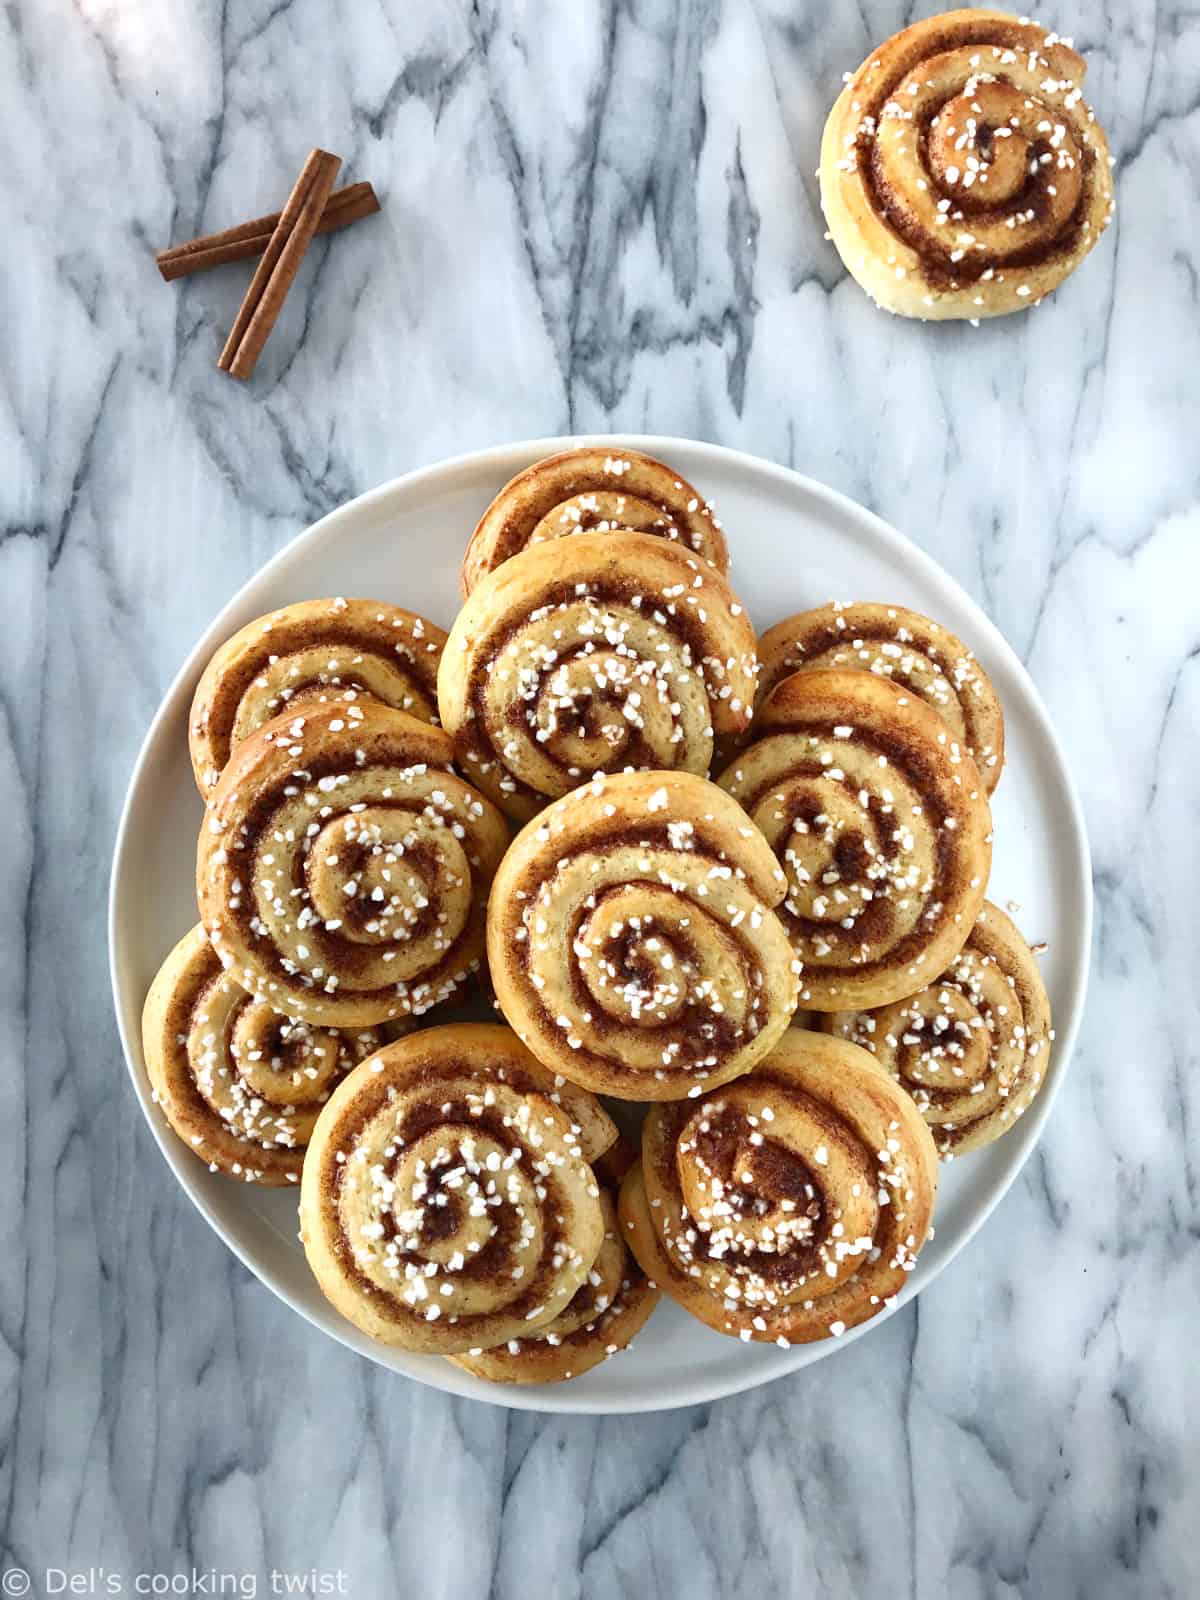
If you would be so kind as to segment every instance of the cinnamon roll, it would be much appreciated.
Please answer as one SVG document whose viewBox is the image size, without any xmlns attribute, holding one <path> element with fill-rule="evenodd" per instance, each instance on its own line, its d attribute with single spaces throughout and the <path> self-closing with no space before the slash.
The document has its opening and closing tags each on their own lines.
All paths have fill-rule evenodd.
<svg viewBox="0 0 1200 1600">
<path fill-rule="evenodd" d="M 497 872 L 488 912 L 488 962 L 502 1013 L 544 1064 L 585 1087 L 632 1101 L 682 1098 L 750 1071 L 781 1035 L 796 1004 L 795 958 L 774 910 L 786 884 L 765 840 L 729 797 L 704 780 L 688 774 L 657 772 L 600 777 L 550 806 L 518 835 Z"/>
<path fill-rule="evenodd" d="M 795 671 L 817 667 L 871 671 L 922 699 L 940 714 L 958 742 L 972 753 L 989 795 L 997 785 L 1004 760 L 1004 721 L 999 699 L 984 669 L 959 638 L 929 618 L 900 606 L 871 603 L 834 603 L 787 618 L 766 631 L 759 640 L 759 705 L 782 679 Z"/>
<path fill-rule="evenodd" d="M 911 1095 L 932 1132 L 940 1154 L 946 1158 L 988 1145 L 1010 1129 L 1036 1097 L 1048 1073 L 1052 1035 L 1050 1005 L 1035 957 L 1011 919 L 995 905 L 986 901 L 963 950 L 940 977 L 907 999 L 872 1011 L 835 1013 L 822 1017 L 819 1027 L 868 1049 L 884 1069 Z"/>
<path fill-rule="evenodd" d="M 721 526 L 699 492 L 669 466 L 643 453 L 622 448 L 580 447 L 538 461 L 511 479 L 486 509 L 468 545 L 462 568 L 462 591 L 465 599 L 487 573 L 528 546 L 578 533 L 630 530 L 665 538 L 727 573 L 728 552 Z"/>
<path fill-rule="evenodd" d="M 748 618 L 718 570 L 673 542 L 633 532 L 583 534 L 530 547 L 507 561 L 475 586 L 452 630 L 439 671 L 438 700 L 443 725 L 452 736 L 465 774 L 512 817 L 525 821 L 553 797 L 567 793 L 599 772 L 667 768 L 707 775 L 715 737 L 746 729 L 753 711 L 756 636 Z"/>
<path fill-rule="evenodd" d="M 825 125 L 819 174 L 822 204 L 830 234 L 849 272 L 881 307 L 904 316 L 932 319 L 992 317 L 1034 306 L 1067 277 L 1095 245 L 1113 214 L 1112 174 L 1105 135 L 1081 95 L 1086 63 L 1063 38 L 999 11 L 962 9 L 915 23 L 882 44 L 847 81 Z"/>
<path fill-rule="evenodd" d="M 377 1051 L 344 1080 L 321 1113 L 305 1159 L 301 1190 L 301 1236 L 311 1267 L 329 1301 L 361 1330 L 384 1344 L 450 1356 L 526 1337 L 560 1317 L 583 1287 L 603 1245 L 606 1223 L 592 1161 L 614 1141 L 616 1129 L 593 1097 L 547 1073 L 505 1028 L 486 1024 L 458 1024 L 419 1032 Z"/>
<path fill-rule="evenodd" d="M 223 969 L 202 927 L 198 926 L 185 935 L 164 962 L 146 998 L 142 1028 L 144 1058 L 155 1102 L 181 1141 L 212 1169 L 249 1183 L 278 1186 L 299 1182 L 303 1156 L 320 1108 L 346 1072 L 385 1042 L 383 1033 L 376 1029 L 348 1030 L 319 1029 L 287 1017 L 252 999 Z"/>
<path fill-rule="evenodd" d="M 964 945 L 982 905 L 990 866 L 991 821 L 985 789 L 974 760 L 937 713 L 913 694 L 868 671 L 804 670 L 779 682 L 757 714 L 754 741 L 718 779 L 768 839 L 783 868 L 788 888 L 779 913 L 802 965 L 799 1005 L 817 1011 L 862 1009 L 906 998 L 946 968 Z"/>
<path fill-rule="evenodd" d="M 652 1107 L 643 1129 L 642 1159 L 625 1178 L 618 1207 L 627 1242 L 649 1278 L 693 1315 L 723 1334 L 786 1345 L 836 1337 L 893 1304 L 929 1234 L 937 1185 L 937 1154 L 928 1130 L 908 1096 L 861 1049 L 840 1039 L 791 1029 L 753 1073 L 692 1103 Z"/>
<path fill-rule="evenodd" d="M 612 1149 L 595 1166 L 601 1182 L 600 1202 L 605 1224 L 604 1240 L 586 1281 L 561 1314 L 532 1334 L 486 1349 L 476 1349 L 452 1359 L 467 1371 L 488 1381 L 528 1384 L 562 1381 L 577 1377 L 628 1347 L 649 1318 L 660 1297 L 624 1243 L 616 1212 L 616 1197 L 621 1178 L 612 1173 L 617 1164 L 623 1177 L 635 1156 L 622 1143 L 620 1161 L 614 1164 Z"/>
<path fill-rule="evenodd" d="M 436 674 L 446 634 L 440 627 L 416 613 L 376 601 L 338 598 L 295 603 L 256 619 L 241 629 L 216 652 L 199 680 L 189 716 L 189 748 L 197 784 L 205 797 L 212 791 L 234 748 L 273 717 L 332 702 L 357 703 L 367 698 L 406 712 L 424 722 L 436 722 Z"/>
<path fill-rule="evenodd" d="M 487 889 L 509 838 L 502 814 L 451 770 L 452 744 L 445 732 L 366 699 L 352 704 L 316 704 L 268 723 L 237 747 L 209 803 L 198 849 L 197 884 L 202 920 L 222 963 L 242 986 L 274 1008 L 315 1024 L 355 1027 L 423 1013 L 448 996 L 482 960 Z"/>
</svg>

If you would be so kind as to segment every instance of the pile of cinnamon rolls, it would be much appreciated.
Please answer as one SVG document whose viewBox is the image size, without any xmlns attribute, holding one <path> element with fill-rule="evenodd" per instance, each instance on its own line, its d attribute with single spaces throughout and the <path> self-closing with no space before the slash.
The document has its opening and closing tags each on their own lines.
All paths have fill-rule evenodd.
<svg viewBox="0 0 1200 1600">
<path fill-rule="evenodd" d="M 158 1107 L 197 1158 L 244 1183 L 297 1186 L 306 1255 L 329 1301 L 375 1340 L 449 1358 L 488 1380 L 538 1383 L 577 1376 L 630 1343 L 664 1292 L 721 1334 L 784 1345 L 836 1337 L 894 1302 L 931 1231 L 939 1162 L 1004 1135 L 1045 1082 L 1051 1038 L 1047 999 L 1029 946 L 987 894 L 991 849 L 990 795 L 1004 768 L 1004 719 L 989 677 L 964 643 L 931 620 L 891 604 L 828 604 L 757 633 L 729 581 L 726 535 L 703 496 L 667 464 L 617 448 L 571 450 L 532 466 L 499 491 L 466 546 L 462 608 L 450 629 L 386 602 L 339 598 L 302 602 L 251 622 L 218 651 L 199 682 L 190 717 L 190 753 L 206 809 L 197 851 L 198 924 L 167 958 L 145 1002 L 144 1054 Z"/>
</svg>

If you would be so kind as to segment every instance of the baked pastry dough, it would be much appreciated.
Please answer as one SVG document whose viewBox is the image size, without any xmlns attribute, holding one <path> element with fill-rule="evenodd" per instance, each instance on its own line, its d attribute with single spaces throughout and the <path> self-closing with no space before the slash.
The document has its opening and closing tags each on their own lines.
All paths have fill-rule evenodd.
<svg viewBox="0 0 1200 1600">
<path fill-rule="evenodd" d="M 319 704 L 267 723 L 236 749 L 211 799 L 199 839 L 197 881 L 201 917 L 221 961 L 241 985 L 273 1007 L 319 1025 L 360 1026 L 423 1013 L 446 998 L 482 960 L 487 889 L 510 836 L 502 815 L 450 769 L 453 744 L 444 732 L 370 700 L 349 704 Z"/>
<path fill-rule="evenodd" d="M 892 1304 L 929 1234 L 937 1185 L 938 1157 L 928 1130 L 909 1098 L 863 1050 L 842 1040 L 793 1028 L 754 1072 L 693 1102 L 652 1107 L 643 1126 L 642 1157 L 623 1183 L 618 1210 L 627 1241 L 648 1277 L 695 1316 L 718 1331 L 748 1340 L 786 1345 L 836 1337 Z"/>
<path fill-rule="evenodd" d="M 531 465 L 508 482 L 485 510 L 468 545 L 462 568 L 462 591 L 465 598 L 485 575 L 526 547 L 577 533 L 623 530 L 638 531 L 670 540 L 727 573 L 728 552 L 721 526 L 699 492 L 669 466 L 645 454 L 623 448 L 581 447 L 556 454 Z"/>
<path fill-rule="evenodd" d="M 234 748 L 251 733 L 276 716 L 327 703 L 359 703 L 368 697 L 427 722 L 436 722 L 436 675 L 446 635 L 443 629 L 416 613 L 371 600 L 334 598 L 295 603 L 249 622 L 215 653 L 198 683 L 189 716 L 189 748 L 197 783 L 204 797 L 211 793 Z"/>
<path fill-rule="evenodd" d="M 959 743 L 973 754 L 989 795 L 998 783 L 1004 760 L 1004 721 L 999 699 L 984 669 L 959 638 L 927 617 L 897 605 L 835 602 L 788 618 L 774 625 L 759 639 L 759 705 L 785 676 L 807 668 L 831 668 L 869 671 L 920 697 L 939 713 Z"/>
<path fill-rule="evenodd" d="M 940 1154 L 945 1158 L 983 1147 L 1007 1132 L 1033 1101 L 1047 1077 L 1052 1036 L 1050 1005 L 1035 957 L 1011 919 L 995 905 L 986 902 L 963 950 L 938 979 L 907 999 L 872 1011 L 828 1014 L 817 1024 L 823 1029 L 861 1045 L 909 1092 L 931 1129 Z"/>
<path fill-rule="evenodd" d="M 634 1152 L 620 1141 L 596 1165 L 605 1230 L 604 1240 L 586 1281 L 559 1316 L 533 1333 L 487 1349 L 476 1349 L 451 1359 L 476 1376 L 494 1382 L 527 1384 L 563 1381 L 578 1377 L 629 1346 L 649 1318 L 660 1296 L 624 1243 L 616 1212 L 616 1196 L 620 1180 L 634 1159 Z"/>
<path fill-rule="evenodd" d="M 380 1029 L 340 1030 L 321 1028 L 284 1016 L 248 995 L 223 969 L 202 927 L 198 926 L 185 935 L 164 962 L 151 987 L 144 1007 L 142 1032 L 145 1063 L 156 1105 L 187 1148 L 212 1169 L 249 1183 L 279 1186 L 299 1182 L 303 1155 L 321 1106 L 348 1071 L 386 1041 Z"/>
<path fill-rule="evenodd" d="M 438 699 L 442 723 L 453 736 L 462 771 L 512 817 L 526 821 L 551 798 L 567 793 L 600 772 L 667 768 L 708 776 L 714 737 L 743 732 L 752 717 L 756 658 L 754 628 L 719 571 L 673 542 L 641 533 L 582 534 L 529 547 L 505 562 L 474 588 L 453 626 L 439 672 Z"/>
<path fill-rule="evenodd" d="M 830 113 L 823 136 L 819 174 L 822 205 L 831 236 L 849 272 L 882 308 L 905 316 L 932 319 L 992 317 L 1032 307 L 1061 283 L 1093 248 L 1113 214 L 1112 181 L 1106 138 L 1081 93 L 1086 63 L 1064 40 L 1031 22 L 998 11 L 961 9 L 917 22 L 883 43 L 848 80 Z"/>
<path fill-rule="evenodd" d="M 301 1192 L 301 1236 L 311 1267 L 330 1302 L 361 1330 L 384 1344 L 449 1356 L 523 1337 L 559 1318 L 585 1283 L 604 1241 L 605 1223 L 597 1180 L 590 1163 L 614 1142 L 617 1130 L 594 1098 L 571 1085 L 557 1083 L 503 1026 L 459 1023 L 417 1032 L 376 1052 L 344 1080 L 319 1117 L 304 1164 Z"/>
<path fill-rule="evenodd" d="M 687 774 L 655 772 L 601 777 L 553 804 L 518 835 L 497 872 L 488 912 L 488 961 L 500 1008 L 536 1056 L 555 1072 L 596 1091 L 635 1101 L 681 1098 L 750 1071 L 787 1027 L 796 1003 L 795 962 L 783 927 L 772 909 L 784 893 L 784 877 L 760 832 L 727 796 L 704 780 Z"/>
<path fill-rule="evenodd" d="M 905 998 L 946 968 L 966 942 L 982 904 L 990 868 L 991 825 L 986 793 L 975 762 L 937 713 L 916 696 L 867 671 L 804 670 L 779 682 L 756 716 L 754 741 L 718 779 L 768 839 L 787 877 L 787 891 L 779 913 L 802 965 L 799 1005 L 815 1011 L 861 1009 Z"/>
</svg>

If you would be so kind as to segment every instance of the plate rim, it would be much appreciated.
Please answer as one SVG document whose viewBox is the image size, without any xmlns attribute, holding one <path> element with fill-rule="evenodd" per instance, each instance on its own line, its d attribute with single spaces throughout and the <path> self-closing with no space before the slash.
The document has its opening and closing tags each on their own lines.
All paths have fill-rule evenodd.
<svg viewBox="0 0 1200 1600">
<path fill-rule="evenodd" d="M 122 1051 L 140 1110 L 164 1159 L 191 1204 L 252 1276 L 308 1324 L 383 1369 L 442 1392 L 518 1410 L 587 1415 L 629 1415 L 682 1408 L 742 1393 L 818 1363 L 879 1327 L 951 1266 L 999 1206 L 1036 1150 L 1072 1061 L 1086 1003 L 1093 933 L 1094 893 L 1090 845 L 1084 812 L 1066 754 L 1037 685 L 1017 652 L 966 589 L 931 555 L 879 515 L 847 495 L 795 469 L 734 447 L 675 436 L 616 432 L 524 439 L 449 456 L 396 476 L 339 505 L 295 535 L 237 587 L 188 652 L 159 701 L 129 774 L 114 839 L 106 913 L 110 985 Z M 637 1397 L 622 1404 L 600 1403 L 569 1385 L 489 1385 L 445 1361 L 436 1376 L 401 1370 L 370 1341 L 329 1306 L 322 1317 L 296 1299 L 274 1269 L 253 1258 L 216 1217 L 195 1181 L 200 1169 L 153 1106 L 142 1054 L 140 1019 L 144 999 L 132 994 L 121 964 L 121 909 L 135 802 L 165 724 L 185 709 L 204 664 L 229 633 L 224 618 L 238 607 L 246 593 L 330 533 L 399 494 L 410 495 L 426 484 L 470 470 L 494 467 L 507 478 L 537 458 L 577 446 L 615 447 L 642 451 L 669 461 L 673 452 L 696 452 L 814 498 L 844 520 L 865 526 L 873 538 L 936 589 L 948 589 L 970 615 L 973 643 L 1019 678 L 1066 806 L 1072 859 L 1068 865 L 1081 893 L 1078 951 L 1066 979 L 1066 1021 L 1055 1018 L 1054 1072 L 1018 1126 L 1025 1147 L 1010 1171 L 974 1209 L 958 1237 L 926 1280 L 906 1285 L 890 1307 L 836 1340 L 792 1347 L 777 1371 L 689 1381 L 687 1392 Z"/>
</svg>

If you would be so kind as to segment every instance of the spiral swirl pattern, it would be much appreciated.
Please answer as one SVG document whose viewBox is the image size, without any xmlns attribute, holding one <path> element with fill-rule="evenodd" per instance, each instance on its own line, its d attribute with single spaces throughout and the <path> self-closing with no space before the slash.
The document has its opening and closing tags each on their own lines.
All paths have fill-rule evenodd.
<svg viewBox="0 0 1200 1600">
<path fill-rule="evenodd" d="M 519 834 L 499 868 L 489 906 L 487 958 L 501 1010 L 537 1057 L 549 1067 L 588 1088 L 635 1101 L 681 1098 L 750 1070 L 783 1032 L 797 1000 L 794 961 L 785 931 L 772 910 L 784 892 L 784 879 L 765 841 L 729 797 L 694 775 L 662 773 L 627 773 L 598 779 L 554 804 Z"/>
<path fill-rule="evenodd" d="M 708 774 L 714 736 L 742 732 L 752 717 L 756 660 L 754 629 L 720 573 L 676 545 L 638 533 L 586 534 L 533 547 L 507 561 L 474 589 L 454 625 L 439 672 L 439 709 L 466 775 L 515 819 L 528 820 L 549 799 L 569 792 L 597 773 L 651 768 Z"/>
<path fill-rule="evenodd" d="M 212 798 L 200 837 L 197 873 L 201 917 L 222 963 L 239 983 L 274 1008 L 316 1024 L 361 1026 L 424 1012 L 446 997 L 481 962 L 487 889 L 508 840 L 507 824 L 490 803 L 450 771 L 452 744 L 445 733 L 371 701 L 348 705 L 321 705 L 271 721 L 237 748 Z"/>
<path fill-rule="evenodd" d="M 938 1151 L 945 1159 L 985 1146 L 1009 1130 L 1037 1096 L 1048 1072 L 1052 1034 L 1049 1001 L 1033 954 L 1013 922 L 996 906 L 986 901 L 964 949 L 940 978 L 907 999 L 872 1011 L 829 1014 L 820 1020 L 820 1028 L 864 1047 L 911 1096 L 931 1129 Z"/>
<path fill-rule="evenodd" d="M 998 782 L 1004 759 L 1004 724 L 1000 702 L 988 676 L 961 640 L 932 620 L 902 607 L 870 603 L 832 604 L 793 616 L 776 624 L 759 639 L 759 705 L 781 680 L 795 671 L 814 668 L 869 671 L 914 694 L 937 711 L 959 744 L 971 752 L 989 795 Z"/>
<path fill-rule="evenodd" d="M 625 1245 L 616 1212 L 617 1187 L 601 1178 L 600 1202 L 606 1228 L 603 1243 L 584 1284 L 559 1316 L 529 1336 L 453 1358 L 460 1367 L 487 1381 L 528 1384 L 563 1381 L 578 1377 L 628 1346 L 647 1321 L 660 1297 Z"/>
<path fill-rule="evenodd" d="M 849 271 L 883 308 L 916 318 L 979 318 L 1028 308 L 1057 286 L 1093 247 L 1113 214 L 1112 183 L 1106 139 L 1081 93 L 1086 63 L 1067 43 L 1034 24 L 994 11 L 957 10 L 916 23 L 887 41 L 849 79 L 827 120 L 820 172 L 822 204 L 832 237 Z"/>
<path fill-rule="evenodd" d="M 195 778 L 203 796 L 211 794 L 234 748 L 270 719 L 330 703 L 356 704 L 367 698 L 405 712 L 424 722 L 436 722 L 436 676 L 446 635 L 440 627 L 415 613 L 375 601 L 338 598 L 292 604 L 248 623 L 216 652 L 199 681 L 189 716 L 189 745 Z"/>
<path fill-rule="evenodd" d="M 143 1053 L 155 1100 L 170 1125 L 194 1155 L 216 1170 L 249 1183 L 279 1186 L 299 1182 L 303 1155 L 321 1107 L 346 1072 L 385 1042 L 380 1030 L 322 1030 L 282 1015 L 250 997 L 224 971 L 202 927 L 196 927 L 183 938 L 164 963 L 149 992 L 143 1016 Z"/>
<path fill-rule="evenodd" d="M 780 913 L 802 966 L 799 1005 L 817 1011 L 860 1009 L 907 997 L 948 966 L 965 943 L 982 904 L 990 865 L 990 813 L 977 767 L 933 710 L 886 680 L 868 672 L 811 670 L 792 674 L 776 687 L 756 717 L 755 741 L 718 780 L 766 836 L 786 874 L 786 893 Z"/>
<path fill-rule="evenodd" d="M 382 1343 L 451 1356 L 525 1337 L 560 1317 L 585 1283 L 604 1242 L 605 1223 L 597 1180 L 589 1163 L 614 1141 L 615 1129 L 594 1098 L 568 1085 L 558 1085 L 504 1027 L 461 1024 L 418 1032 L 377 1052 L 352 1073 L 334 1094 L 318 1121 L 304 1166 L 301 1194 L 301 1234 L 310 1263 L 328 1299 L 358 1327 Z"/>
<path fill-rule="evenodd" d="M 643 1129 L 642 1157 L 623 1182 L 619 1209 L 626 1240 L 649 1279 L 715 1330 L 747 1340 L 789 1345 L 836 1337 L 892 1305 L 928 1236 L 937 1184 L 937 1156 L 930 1134 L 909 1099 L 862 1050 L 841 1040 L 792 1029 L 754 1072 L 692 1104 L 652 1107 Z"/>
<path fill-rule="evenodd" d="M 729 561 L 725 538 L 711 507 L 687 481 L 663 462 L 637 451 L 584 447 L 557 454 L 536 463 L 513 478 L 492 501 L 477 526 L 464 556 L 461 587 L 465 598 L 487 574 L 526 547 L 578 533 L 632 530 L 664 538 L 727 573 Z"/>
</svg>

